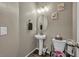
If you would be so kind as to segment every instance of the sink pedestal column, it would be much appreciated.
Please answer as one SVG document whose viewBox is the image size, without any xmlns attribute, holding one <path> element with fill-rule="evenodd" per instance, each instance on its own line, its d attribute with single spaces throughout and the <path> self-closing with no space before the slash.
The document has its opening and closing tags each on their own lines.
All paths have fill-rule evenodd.
<svg viewBox="0 0 79 59">
<path fill-rule="evenodd" d="M 43 40 L 39 39 L 39 55 L 42 55 L 43 47 Z"/>
</svg>

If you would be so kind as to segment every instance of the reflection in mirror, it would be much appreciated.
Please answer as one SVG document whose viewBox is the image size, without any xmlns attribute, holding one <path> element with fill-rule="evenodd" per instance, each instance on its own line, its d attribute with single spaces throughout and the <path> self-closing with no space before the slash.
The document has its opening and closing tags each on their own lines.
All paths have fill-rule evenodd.
<svg viewBox="0 0 79 59">
<path fill-rule="evenodd" d="M 43 14 L 44 15 L 40 15 L 38 18 L 38 33 L 43 34 L 43 31 L 45 31 L 47 27 L 48 22 L 47 24 L 48 21 L 47 20 L 47 16 Z"/>
</svg>

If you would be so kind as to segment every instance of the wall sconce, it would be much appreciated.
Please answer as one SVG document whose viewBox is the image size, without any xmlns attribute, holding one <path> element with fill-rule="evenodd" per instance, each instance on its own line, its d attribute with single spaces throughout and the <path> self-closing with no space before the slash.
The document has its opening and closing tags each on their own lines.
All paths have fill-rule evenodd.
<svg viewBox="0 0 79 59">
<path fill-rule="evenodd" d="M 48 7 L 44 7 L 44 8 L 37 9 L 37 13 L 40 13 L 38 14 L 46 12 L 50 9 Z"/>
<path fill-rule="evenodd" d="M 50 10 L 46 7 L 44 7 L 45 11 L 49 11 Z"/>
<path fill-rule="evenodd" d="M 40 15 L 41 11 L 40 9 L 39 9 L 37 9 L 37 13 L 39 13 Z"/>
</svg>

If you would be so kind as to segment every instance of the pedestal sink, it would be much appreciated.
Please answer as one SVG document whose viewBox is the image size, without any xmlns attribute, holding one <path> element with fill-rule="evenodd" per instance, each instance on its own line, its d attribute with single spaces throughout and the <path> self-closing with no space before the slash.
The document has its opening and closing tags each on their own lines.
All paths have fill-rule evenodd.
<svg viewBox="0 0 79 59">
<path fill-rule="evenodd" d="M 35 34 L 35 38 L 39 40 L 39 55 L 42 55 L 43 49 L 43 40 L 46 39 L 46 35 L 37 34 L 36 36 Z"/>
</svg>

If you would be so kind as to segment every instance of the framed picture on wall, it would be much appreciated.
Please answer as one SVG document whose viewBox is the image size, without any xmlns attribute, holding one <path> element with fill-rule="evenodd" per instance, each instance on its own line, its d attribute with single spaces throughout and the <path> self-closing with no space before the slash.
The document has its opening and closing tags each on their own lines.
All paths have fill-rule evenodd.
<svg viewBox="0 0 79 59">
<path fill-rule="evenodd" d="M 57 5 L 57 11 L 63 11 L 64 9 L 64 3 L 61 3 Z"/>
</svg>

